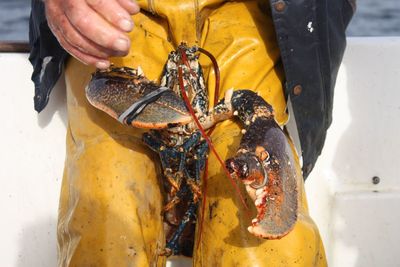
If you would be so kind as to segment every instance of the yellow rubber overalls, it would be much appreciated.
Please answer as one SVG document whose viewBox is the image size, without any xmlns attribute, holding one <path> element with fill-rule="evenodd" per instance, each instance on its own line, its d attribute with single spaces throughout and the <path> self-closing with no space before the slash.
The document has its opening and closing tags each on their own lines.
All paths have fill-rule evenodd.
<svg viewBox="0 0 400 267">
<path fill-rule="evenodd" d="M 164 246 L 165 242 L 161 212 L 163 205 L 163 199 L 157 176 L 159 172 L 158 158 L 141 141 L 142 130 L 125 126 L 90 105 L 85 98 L 84 90 L 94 70 L 71 58 L 66 68 L 67 99 L 69 122 L 67 137 L 67 155 L 61 193 L 58 228 L 59 267 L 101 267 L 164 266 L 166 258 L 157 254 Z M 113 59 L 114 64 L 122 66 L 141 67 L 148 78 L 157 81 L 169 54 L 180 42 L 185 41 L 190 46 L 196 44 L 211 52 L 217 59 L 221 73 L 221 98 L 228 88 L 255 90 L 274 107 L 277 121 L 282 125 L 287 122 L 286 105 L 282 87 L 283 74 L 278 48 L 267 1 L 246 1 L 234 2 L 219 0 L 144 0 L 138 1 L 143 11 L 133 17 L 136 26 L 130 35 L 133 44 L 127 57 Z M 213 156 L 210 155 L 205 219 L 200 242 L 196 242 L 193 261 L 194 266 L 300 266 L 305 267 L 326 266 L 324 250 L 317 228 L 309 216 L 304 192 L 298 222 L 288 235 L 279 240 L 263 240 L 250 235 L 245 228 L 250 224 L 236 193 Z M 235 122 L 225 121 L 217 126 L 211 137 L 222 159 L 230 157 L 235 153 L 241 137 L 240 128 Z M 213 100 L 215 76 L 208 58 L 201 56 L 200 61 Z"/>
</svg>

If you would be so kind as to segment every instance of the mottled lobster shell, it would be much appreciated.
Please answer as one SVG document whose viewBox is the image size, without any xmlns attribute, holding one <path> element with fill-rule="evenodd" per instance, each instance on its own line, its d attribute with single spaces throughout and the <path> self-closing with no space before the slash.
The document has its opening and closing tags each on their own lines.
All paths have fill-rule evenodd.
<svg viewBox="0 0 400 267">
<path fill-rule="evenodd" d="M 122 68 L 114 68 L 106 71 L 96 71 L 93 75 L 91 80 L 86 88 L 86 95 L 88 100 L 92 105 L 108 114 L 116 119 L 137 101 L 149 93 L 160 87 L 148 80 L 142 75 L 138 75 L 136 69 Z M 150 129 L 161 129 L 166 128 L 172 125 L 179 125 L 186 124 L 192 120 L 182 99 L 171 90 L 167 90 L 165 93 L 161 94 L 159 98 L 153 102 L 148 103 L 140 113 L 134 118 L 130 124 L 135 127 Z"/>
</svg>

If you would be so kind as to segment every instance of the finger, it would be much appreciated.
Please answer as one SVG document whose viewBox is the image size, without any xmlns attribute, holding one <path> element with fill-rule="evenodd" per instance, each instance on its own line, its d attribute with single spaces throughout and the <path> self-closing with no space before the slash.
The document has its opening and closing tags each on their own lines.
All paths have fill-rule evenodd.
<svg viewBox="0 0 400 267">
<path fill-rule="evenodd" d="M 114 0 L 86 0 L 87 4 L 110 23 L 122 30 L 122 31 L 129 32 L 132 30 L 134 25 L 129 13 L 120 5 L 118 1 Z"/>
<path fill-rule="evenodd" d="M 103 51 L 107 49 L 102 49 L 96 44 L 84 37 L 78 32 L 73 28 L 66 17 L 65 17 L 61 19 L 60 20 L 60 25 L 58 28 L 59 31 L 66 41 L 77 49 L 84 53 L 94 55 L 100 58 L 105 58 L 109 57 L 109 54 Z"/>
<path fill-rule="evenodd" d="M 59 24 L 58 28 L 61 33 L 66 40 L 73 46 L 77 49 L 84 53 L 100 58 L 107 58 L 111 56 L 115 56 L 121 54 L 116 51 L 110 50 L 106 48 L 100 46 L 83 36 L 72 26 L 67 18 L 66 18 L 64 14 L 59 16 Z"/>
<path fill-rule="evenodd" d="M 123 8 L 132 15 L 136 14 L 140 11 L 140 7 L 139 6 L 136 2 L 137 1 L 131 0 L 118 0 L 118 1 Z"/>
<path fill-rule="evenodd" d="M 81 51 L 75 47 L 65 39 L 62 33 L 53 25 L 52 27 L 51 25 L 52 30 L 61 46 L 70 54 L 77 59 L 83 63 L 87 65 L 92 65 L 98 67 L 96 68 L 104 69 L 109 67 L 110 63 L 108 59 L 103 58 L 94 56 Z"/>
<path fill-rule="evenodd" d="M 80 51 L 82 54 L 83 58 L 78 58 L 79 53 L 74 52 L 75 57 L 87 64 L 93 65 L 93 60 L 96 59 L 98 61 L 94 63 L 100 68 L 105 67 L 105 68 L 109 65 L 108 61 L 108 57 L 115 54 L 115 51 L 110 51 L 106 49 L 95 44 L 83 36 L 78 32 L 74 29 L 60 9 L 57 9 L 57 6 L 50 5 L 46 7 L 46 14 L 48 21 L 49 27 L 60 42 L 60 43 L 69 53 L 76 49 Z M 93 58 L 88 61 L 88 58 L 84 55 L 90 56 Z"/>
<path fill-rule="evenodd" d="M 64 1 L 64 8 L 66 16 L 73 27 L 78 30 L 78 32 L 93 42 L 103 47 L 108 49 L 122 52 L 124 55 L 128 53 L 130 46 L 130 41 L 126 35 L 108 22 L 87 5 L 79 0 L 72 0 L 70 1 Z"/>
</svg>

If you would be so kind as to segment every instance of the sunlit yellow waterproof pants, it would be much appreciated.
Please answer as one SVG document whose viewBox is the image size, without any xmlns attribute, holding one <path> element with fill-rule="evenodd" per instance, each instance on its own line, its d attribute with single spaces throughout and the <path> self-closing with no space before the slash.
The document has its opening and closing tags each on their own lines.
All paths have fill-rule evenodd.
<svg viewBox="0 0 400 267">
<path fill-rule="evenodd" d="M 69 125 L 67 139 L 67 157 L 61 195 L 58 227 L 59 267 L 101 267 L 164 266 L 166 258 L 157 254 L 165 245 L 161 212 L 163 200 L 158 179 L 159 169 L 158 157 L 140 142 L 143 131 L 122 125 L 104 113 L 93 108 L 85 99 L 84 90 L 93 69 L 72 59 L 67 63 L 66 76 Z M 286 106 L 282 88 L 283 73 L 281 68 L 279 54 L 267 1 L 261 4 L 256 1 L 226 2 L 219 0 L 194 1 L 190 0 L 155 0 L 151 1 L 139 1 L 143 11 L 134 17 L 136 26 L 131 34 L 132 48 L 128 56 L 114 60 L 114 64 L 135 67 L 141 66 L 146 76 L 155 81 L 159 78 L 168 54 L 183 40 L 190 45 L 196 44 L 208 50 L 217 58 L 221 72 L 221 98 L 227 89 L 249 89 L 259 92 L 275 109 L 277 121 L 282 125 L 287 121 Z M 200 242 L 194 252 L 194 266 L 300 266 L 304 267 L 327 266 L 322 243 L 316 226 L 308 215 L 304 193 L 298 222 L 293 231 L 280 240 L 264 240 L 251 236 L 246 229 L 250 222 L 236 192 L 211 154 L 210 161 L 204 223 Z M 224 159 L 233 155 L 237 148 L 241 137 L 240 128 L 235 122 L 226 121 L 218 125 L 211 137 L 217 150 Z M 210 91 L 210 99 L 213 99 L 215 77 L 208 58 L 202 56 L 200 60 Z"/>
</svg>

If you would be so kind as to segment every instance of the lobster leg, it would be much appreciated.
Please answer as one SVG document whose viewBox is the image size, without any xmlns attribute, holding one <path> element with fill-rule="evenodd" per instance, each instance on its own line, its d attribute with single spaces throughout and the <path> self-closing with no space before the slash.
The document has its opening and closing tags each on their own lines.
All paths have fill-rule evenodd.
<svg viewBox="0 0 400 267">
<path fill-rule="evenodd" d="M 181 186 L 183 178 L 186 177 L 186 182 L 191 188 L 196 200 L 201 197 L 201 191 L 199 183 L 200 170 L 196 170 L 201 168 L 195 160 L 196 167 L 194 176 L 196 177 L 195 179 L 191 178 L 192 175 L 188 173 L 186 165 L 187 157 L 186 157 L 200 141 L 201 134 L 198 132 L 193 133 L 181 146 L 177 146 L 171 147 L 166 145 L 161 139 L 159 132 L 155 131 L 143 134 L 143 141 L 154 151 L 158 153 L 161 160 L 164 175 L 171 186 L 171 190 L 169 193 L 170 199 L 164 208 L 164 212 L 173 208 L 176 204 L 180 202 L 182 194 L 181 190 L 182 190 Z M 200 158 L 204 160 L 207 149 L 203 142 L 196 153 L 196 158 Z"/>
<path fill-rule="evenodd" d="M 208 146 L 207 142 L 204 141 L 200 143 L 200 144 L 196 150 L 196 152 L 194 158 L 194 169 L 193 167 L 194 172 L 193 177 L 188 173 L 188 170 L 192 168 L 186 168 L 187 176 L 187 183 L 190 187 L 193 194 L 193 201 L 196 202 L 200 199 L 202 195 L 201 184 L 200 178 L 201 178 L 202 173 L 204 170 L 208 152 Z"/>
<path fill-rule="evenodd" d="M 166 248 L 164 253 L 167 255 L 176 254 L 180 253 L 179 239 L 189 222 L 196 220 L 196 213 L 198 206 L 198 201 L 201 196 L 200 181 L 201 175 L 204 170 L 206 160 L 208 151 L 208 145 L 204 140 L 196 149 L 194 160 L 194 178 L 187 172 L 187 185 L 180 190 L 186 190 L 189 188 L 191 189 L 192 199 L 186 212 L 177 228 L 174 233 L 170 239 L 167 243 Z M 187 170 L 191 168 L 186 168 Z"/>
<path fill-rule="evenodd" d="M 171 193 L 173 196 L 178 191 L 182 182 L 183 174 L 182 170 L 184 165 L 184 155 L 176 149 L 172 147 L 168 147 L 162 140 L 159 136 L 159 132 L 153 131 L 150 133 L 145 133 L 142 138 L 143 142 L 154 151 L 158 153 L 160 158 L 163 172 L 164 176 L 166 177 L 172 188 Z M 176 168 L 173 169 L 171 165 L 171 158 L 178 162 L 178 167 L 176 171 L 175 170 Z"/>
<path fill-rule="evenodd" d="M 169 256 L 173 254 L 175 255 L 180 253 L 179 238 L 180 238 L 188 223 L 192 221 L 195 221 L 196 217 L 196 212 L 198 207 L 198 203 L 190 202 L 189 207 L 179 225 L 177 229 L 174 233 L 169 241 L 167 242 L 166 247 L 162 255 Z"/>
<path fill-rule="evenodd" d="M 205 165 L 205 161 L 208 147 L 204 141 L 200 141 L 200 133 L 197 132 L 190 136 L 182 145 L 175 147 L 167 147 L 158 137 L 159 132 L 154 132 L 153 135 L 149 134 L 145 134 L 143 138 L 145 143 L 149 145 L 154 150 L 159 152 L 163 168 L 167 169 L 171 169 L 173 173 L 182 173 L 182 183 L 174 195 L 169 194 L 170 199 L 164 208 L 166 221 L 170 223 L 169 232 L 173 234 L 170 236 L 165 249 L 161 254 L 164 255 L 178 254 L 181 249 L 181 237 L 188 223 L 195 220 L 196 213 L 198 205 L 198 200 L 201 196 L 200 183 L 200 177 Z M 178 207 L 180 209 L 185 207 L 186 211 L 182 216 L 174 207 L 183 199 L 189 200 L 188 206 L 183 205 Z"/>
<path fill-rule="evenodd" d="M 201 134 L 199 132 L 195 132 L 177 149 L 179 152 L 180 157 L 180 161 L 178 171 L 178 173 L 183 173 L 186 178 L 186 182 L 188 186 L 192 189 L 192 191 L 196 203 L 197 199 L 201 197 L 201 190 L 199 185 L 199 181 L 195 179 L 192 179 L 191 176 L 187 170 L 191 169 L 186 166 L 186 161 L 190 159 L 186 157 L 200 141 Z M 200 155 L 197 151 L 195 157 L 199 158 L 199 156 L 204 159 L 204 155 Z M 195 160 L 196 166 L 197 164 L 197 160 Z M 197 173 L 194 177 L 198 177 Z"/>
</svg>

